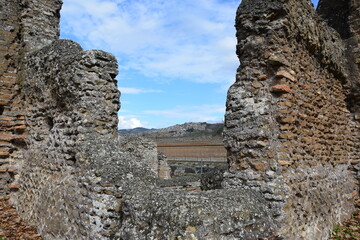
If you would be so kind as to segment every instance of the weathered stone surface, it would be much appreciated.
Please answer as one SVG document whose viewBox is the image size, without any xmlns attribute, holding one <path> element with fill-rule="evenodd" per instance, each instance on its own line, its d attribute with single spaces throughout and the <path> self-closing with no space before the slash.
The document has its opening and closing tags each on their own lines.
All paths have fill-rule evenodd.
<svg viewBox="0 0 360 240">
<path fill-rule="evenodd" d="M 194 192 L 174 189 L 199 190 L 193 186 L 200 179 L 160 180 L 156 176 L 166 167 L 163 157 L 158 158 L 154 142 L 139 138 L 127 138 L 116 135 L 117 113 L 120 106 L 119 95 L 116 84 L 117 64 L 113 55 L 97 50 L 85 51 L 77 44 L 68 40 L 58 40 L 60 1 L 29 0 L 3 1 L 0 10 L 5 19 L 0 23 L 1 49 L 6 55 L 1 55 L 0 80 L 0 194 L 12 193 L 12 198 L 20 214 L 37 227 L 44 239 L 257 239 L 261 238 L 296 239 L 326 239 L 334 224 L 350 216 L 353 209 L 353 199 L 358 196 L 360 170 L 359 119 L 359 90 L 360 36 L 359 32 L 360 6 L 359 1 L 341 0 L 340 10 L 345 16 L 332 16 L 334 0 L 320 0 L 318 11 L 323 19 L 318 18 L 309 0 L 243 0 L 237 12 L 236 24 L 238 41 L 237 50 L 241 63 L 235 84 L 228 91 L 224 141 L 228 151 L 229 168 L 202 178 L 203 191 Z"/>
<path fill-rule="evenodd" d="M 68 40 L 55 40 L 51 44 L 27 54 L 24 59 L 19 78 L 21 89 L 19 96 L 26 114 L 27 130 L 26 142 L 28 147 L 24 155 L 24 165 L 20 172 L 18 192 L 14 197 L 17 209 L 24 218 L 38 227 L 40 233 L 46 239 L 105 239 L 110 238 L 145 239 L 149 237 L 163 238 L 200 236 L 207 235 L 224 239 L 265 237 L 277 230 L 277 222 L 271 219 L 271 212 L 262 196 L 253 191 L 243 190 L 222 190 L 194 193 L 161 188 L 156 176 L 159 169 L 159 163 L 154 143 L 140 138 L 126 138 L 116 135 L 117 113 L 119 106 L 119 93 L 116 86 L 117 63 L 112 55 L 98 50 L 85 51 L 77 44 Z M 7 136 L 9 141 L 20 138 L 16 136 Z M 251 226 L 256 226 L 252 231 L 244 231 Z M 222 209 L 224 203 L 228 204 L 226 210 Z M 178 213 L 173 213 L 176 205 Z"/>
<path fill-rule="evenodd" d="M 167 156 L 160 152 L 158 152 L 158 177 L 161 179 L 171 179 L 171 169 L 167 161 Z"/>
<path fill-rule="evenodd" d="M 347 85 L 346 87 L 350 89 L 350 92 L 347 99 L 348 105 L 352 112 L 359 113 L 360 111 L 360 70 L 359 72 L 360 64 L 360 4 L 358 1 L 344 0 L 337 1 L 331 0 L 320 0 L 317 11 L 322 18 L 340 34 L 346 45 L 346 57 L 348 61 L 348 66 L 349 75 Z"/>
<path fill-rule="evenodd" d="M 323 11 L 322 16 L 336 29 L 342 28 L 340 35 L 317 16 L 310 2 L 305 0 L 273 1 L 258 0 L 254 1 L 243 0 L 237 12 L 236 24 L 238 41 L 237 50 L 241 64 L 238 70 L 236 82 L 231 86 L 228 93 L 224 137 L 230 166 L 223 183 L 224 188 L 248 188 L 262 192 L 272 209 L 276 209 L 274 218 L 283 223 L 278 235 L 286 239 L 324 239 L 328 237 L 333 225 L 350 216 L 353 209 L 353 200 L 358 194 L 359 182 L 355 179 L 358 175 L 350 163 L 359 159 L 359 122 L 355 121 L 357 105 L 356 98 L 360 88 L 356 85 L 359 77 L 355 59 L 349 52 L 357 49 L 359 45 L 351 45 L 347 39 L 351 37 L 353 44 L 356 33 L 350 29 L 356 22 L 348 22 L 348 16 L 358 15 L 359 5 L 353 1 L 337 1 L 346 16 L 334 14 L 336 6 L 331 0 L 324 0 L 319 2 L 319 11 Z M 266 142 L 261 147 L 249 142 Z M 261 78 L 263 87 L 259 87 L 257 83 Z"/>
<path fill-rule="evenodd" d="M 0 167 L 9 167 L 18 168 L 19 166 L 21 152 L 24 146 L 22 145 L 16 144 L 8 139 L 4 139 L 4 136 L 13 135 L 14 131 L 13 127 L 18 126 L 25 126 L 19 122 L 15 113 L 17 105 L 14 100 L 19 92 L 19 88 L 17 84 L 17 71 L 19 59 L 18 53 L 20 42 L 19 33 L 20 35 L 20 24 L 16 15 L 21 11 L 17 1 L 1 1 L 0 6 L 0 12 L 2 19 L 0 22 L 0 75 L 0 140 L 0 145 L 5 147 L 0 150 L 0 158 L 7 160 L 0 163 Z M 16 184 L 15 174 L 4 173 L 0 177 L 0 195 L 10 193 L 10 189 L 6 186 L 10 184 Z"/>
<path fill-rule="evenodd" d="M 290 87 L 286 85 L 274 85 L 276 86 L 272 86 L 271 91 L 271 92 L 276 93 L 290 93 L 291 91 Z"/>
<path fill-rule="evenodd" d="M 119 93 L 116 86 L 117 63 L 114 57 L 107 53 L 95 50 L 89 51 L 83 51 L 79 45 L 69 40 L 59 40 L 27 56 L 22 76 L 28 76 L 23 80 L 21 96 L 26 110 L 26 117 L 28 125 L 27 150 L 24 155 L 25 164 L 20 173 L 21 188 L 17 198 L 17 206 L 24 218 L 37 225 L 42 235 L 48 239 L 56 239 L 72 236 L 77 239 L 83 239 L 92 236 L 100 239 L 103 234 L 96 225 L 102 226 L 99 217 L 112 216 L 106 212 L 105 207 L 112 206 L 117 197 L 105 194 L 113 189 L 90 184 L 98 181 L 98 176 L 87 175 L 83 168 L 89 163 L 79 157 L 81 144 L 90 141 L 93 137 L 102 138 L 107 136 L 116 135 L 117 119 L 117 112 L 119 108 Z"/>
<path fill-rule="evenodd" d="M 276 223 L 271 220 L 268 214 L 269 210 L 265 204 L 265 200 L 255 192 L 244 190 L 222 190 L 203 192 L 191 192 L 180 190 L 168 190 L 159 187 L 153 172 L 140 161 L 135 159 L 131 152 L 120 152 L 114 147 L 126 145 L 121 138 L 100 141 L 96 140 L 92 143 L 84 144 L 81 148 L 82 158 L 89 163 L 86 175 L 98 177 L 101 185 L 115 185 L 115 195 L 121 198 L 121 212 L 116 218 L 118 222 L 113 229 L 109 229 L 109 234 L 118 239 L 169 239 L 179 237 L 192 237 L 199 238 L 206 236 L 225 239 L 242 238 L 249 239 L 267 236 L 276 227 Z M 247 226 L 257 226 L 251 231 L 245 231 Z M 93 228 L 100 228 L 97 223 Z M 227 209 L 222 208 L 226 203 Z M 189 233 L 188 228 L 194 230 Z M 256 202 L 261 204 L 253 204 Z"/>
<path fill-rule="evenodd" d="M 276 76 L 282 78 L 286 78 L 290 80 L 291 81 L 295 82 L 296 80 L 296 78 L 290 73 L 286 71 L 282 70 L 278 72 L 277 71 Z"/>
<path fill-rule="evenodd" d="M 0 117 L 7 117 L 12 119 L 6 121 L 0 128 L 0 135 L 13 135 L 26 134 L 26 127 L 23 118 L 23 102 L 18 98 L 21 91 L 21 78 L 19 74 L 22 64 L 22 58 L 32 51 L 43 47 L 59 37 L 59 14 L 62 2 L 60 0 L 50 1 L 34 0 L 30 1 L 24 0 L 15 0 L 13 1 L 0 1 L 0 13 L 2 17 L 0 25 L 0 32 L 1 38 L 0 49 L 2 53 L 0 57 Z M 6 165 L 20 169 L 22 165 L 22 156 L 25 146 L 23 141 L 12 141 L 6 150 L 8 163 L 7 161 Z M 18 176 L 16 174 L 7 176 L 6 181 L 0 177 L 0 185 L 6 186 L 9 183 L 17 184 Z M 7 189 L 0 190 L 0 194 L 7 193 Z"/>
<path fill-rule="evenodd" d="M 54 0 L 50 1 L 38 0 L 15 0 L 14 2 L 19 5 L 20 9 L 20 17 L 22 45 L 22 51 L 28 52 L 41 49 L 43 47 L 49 44 L 53 41 L 59 38 L 60 32 L 60 11 L 62 4 L 62 0 Z"/>
<path fill-rule="evenodd" d="M 157 176 L 161 179 L 171 179 L 171 170 L 167 162 L 165 154 L 159 154 L 156 143 L 153 141 L 142 137 L 130 135 L 123 135 L 124 141 L 123 139 L 124 144 L 121 146 L 121 150 L 125 152 L 131 152 L 132 155 L 142 160 L 155 174 Z"/>
<path fill-rule="evenodd" d="M 158 189 L 154 187 L 144 187 L 135 186 L 131 188 L 131 193 L 127 194 L 124 199 L 124 207 L 123 224 L 121 228 L 120 236 L 124 239 L 174 239 L 178 238 L 189 239 L 256 239 L 265 237 L 271 235 L 276 227 L 266 208 L 265 200 L 258 196 L 256 192 L 249 190 L 222 190 L 202 192 L 186 192 L 182 190 L 174 191 L 166 191 Z"/>
<path fill-rule="evenodd" d="M 203 190 L 207 190 L 222 189 L 223 176 L 225 171 L 227 170 L 227 167 L 217 166 L 214 170 L 204 174 L 202 174 L 201 179 L 201 189 Z"/>
</svg>

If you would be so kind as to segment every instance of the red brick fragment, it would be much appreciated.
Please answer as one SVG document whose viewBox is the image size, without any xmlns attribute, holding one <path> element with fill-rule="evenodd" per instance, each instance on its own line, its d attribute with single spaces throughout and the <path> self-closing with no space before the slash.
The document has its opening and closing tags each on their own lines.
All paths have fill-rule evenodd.
<svg viewBox="0 0 360 240">
<path fill-rule="evenodd" d="M 0 135 L 0 140 L 6 141 L 17 140 L 25 140 L 26 136 L 22 135 Z"/>
<path fill-rule="evenodd" d="M 23 133 L 26 129 L 26 126 L 24 125 L 19 125 L 21 126 L 17 126 L 13 127 L 14 132 L 19 134 Z"/>
<path fill-rule="evenodd" d="M 271 90 L 272 93 L 291 93 L 291 90 L 289 86 L 285 85 L 276 85 L 272 87 Z"/>
<path fill-rule="evenodd" d="M 14 185 L 11 184 L 7 185 L 8 188 L 13 190 L 17 190 L 20 189 L 20 185 Z"/>
<path fill-rule="evenodd" d="M 20 130 L 26 129 L 26 126 L 24 125 L 19 125 L 21 126 L 17 126 L 13 127 L 13 129 Z"/>
<path fill-rule="evenodd" d="M 0 140 L 6 141 L 10 141 L 12 138 L 12 136 L 4 135 L 0 135 Z"/>
<path fill-rule="evenodd" d="M 13 117 L 1 116 L 0 119 L 0 121 L 11 121 L 15 119 Z"/>
</svg>

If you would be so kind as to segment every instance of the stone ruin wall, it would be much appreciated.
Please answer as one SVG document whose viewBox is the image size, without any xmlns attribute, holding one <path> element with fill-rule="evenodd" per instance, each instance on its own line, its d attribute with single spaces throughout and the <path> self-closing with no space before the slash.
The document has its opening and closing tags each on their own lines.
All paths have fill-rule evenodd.
<svg viewBox="0 0 360 240">
<path fill-rule="evenodd" d="M 348 78 L 351 82 L 347 87 L 350 91 L 347 96 L 347 101 L 348 107 L 355 116 L 356 121 L 360 119 L 360 98 L 360 94 L 358 90 L 360 86 L 359 72 L 360 56 L 360 3 L 355 0 L 349 1 L 320 1 L 317 11 L 320 16 L 325 19 L 326 23 L 336 30 L 340 35 L 346 45 L 345 54 L 347 61 L 349 72 Z M 335 11 L 338 14 L 334 14 Z"/>
<path fill-rule="evenodd" d="M 233 236 L 249 238 L 261 235 L 269 235 L 275 228 L 263 200 L 255 193 L 244 190 L 226 190 L 204 193 L 168 190 L 162 188 L 151 168 L 152 150 L 154 145 L 135 139 L 126 139 L 116 134 L 117 114 L 119 107 L 119 93 L 116 86 L 117 63 L 112 55 L 99 51 L 83 51 L 78 44 L 67 40 L 57 40 L 60 2 L 38 1 L 16 1 L 8 15 L 14 18 L 14 22 L 18 24 L 17 33 L 14 37 L 17 43 L 14 53 L 16 57 L 14 70 L 13 83 L 17 90 L 11 103 L 18 103 L 17 108 L 9 105 L 8 112 L 21 111 L 23 123 L 27 127 L 22 138 L 22 155 L 19 151 L 18 177 L 16 181 L 18 193 L 10 195 L 20 215 L 29 222 L 37 226 L 38 230 L 45 239 L 123 239 L 168 238 L 182 237 L 187 238 L 206 236 Z M 244 232 L 246 226 L 256 226 L 260 230 Z M 144 151 L 137 152 L 140 144 Z M 54 17 L 53 21 L 45 21 L 49 17 Z M 224 210 L 223 204 L 228 205 Z"/>
<path fill-rule="evenodd" d="M 151 143 L 125 138 L 116 134 L 117 114 L 119 107 L 119 95 L 116 85 L 117 64 L 115 58 L 110 54 L 97 50 L 83 51 L 79 45 L 69 40 L 55 40 L 51 44 L 31 53 L 27 56 L 22 74 L 28 77 L 22 87 L 20 96 L 24 104 L 28 129 L 28 135 L 26 141 L 29 146 L 24 155 L 25 163 L 20 174 L 20 188 L 18 193 L 13 196 L 17 210 L 27 221 L 35 224 L 45 239 L 145 239 L 149 238 L 162 239 L 179 237 L 224 236 L 231 232 L 233 236 L 250 238 L 254 236 L 270 234 L 275 224 L 271 220 L 265 202 L 258 194 L 243 190 L 226 190 L 204 193 L 168 190 L 164 189 L 152 170 L 153 164 L 149 159 L 154 159 Z M 251 224 L 261 229 L 245 234 L 243 229 Z M 224 202 L 228 208 L 223 208 Z"/>
<path fill-rule="evenodd" d="M 88 199 L 89 195 L 95 199 L 101 198 L 87 185 L 97 178 L 91 174 L 83 177 L 84 165 L 90 164 L 79 157 L 79 144 L 89 140 L 89 133 L 94 137 L 100 138 L 115 134 L 117 125 L 117 112 L 119 108 L 119 95 L 114 78 L 117 73 L 117 66 L 115 58 L 111 55 L 100 51 L 83 51 L 79 45 L 68 40 L 57 40 L 49 45 L 29 55 L 24 66 L 24 73 L 27 77 L 22 89 L 21 97 L 25 105 L 28 128 L 27 144 L 31 147 L 25 152 L 24 159 L 25 163 L 21 172 L 21 185 L 16 202 L 18 211 L 26 213 L 24 217 L 31 222 L 35 222 L 41 228 L 45 228 L 42 234 L 45 238 L 54 237 L 58 239 L 63 235 L 73 235 L 77 240 L 84 230 L 91 231 L 96 235 L 96 227 L 83 227 L 87 225 L 92 226 L 94 222 L 101 221 L 97 218 L 89 219 L 93 205 Z M 81 184 L 90 188 L 80 192 Z"/>
<path fill-rule="evenodd" d="M 9 1 L 3 1 L 1 4 L 1 44 L 1 51 L 0 92 L 0 119 L 1 123 L 0 130 L 1 131 L 0 140 L 0 194 L 9 193 L 10 189 L 16 188 L 13 184 L 14 176 L 17 170 L 16 168 L 21 158 L 19 150 L 23 148 L 23 133 L 25 129 L 25 119 L 22 112 L 17 112 L 14 108 L 19 106 L 14 106 L 13 101 L 19 90 L 17 83 L 18 52 L 19 46 L 18 31 L 19 33 L 19 24 L 17 16 L 12 13 L 18 11 L 18 6 L 15 2 Z"/>
<path fill-rule="evenodd" d="M 22 150 L 26 148 L 25 140 L 27 133 L 24 112 L 26 99 L 25 98 L 27 93 L 24 93 L 24 84 L 27 83 L 27 73 L 21 71 L 29 53 L 38 50 L 59 38 L 59 26 L 61 1 L 18 1 L 5 1 L 1 3 L 1 13 L 2 19 L 1 26 L 2 48 L 1 83 L 0 87 L 1 95 L 0 105 L 1 123 L 1 139 L 0 150 L 1 168 L 0 172 L 1 176 L 0 192 L 6 194 L 11 191 L 17 191 L 19 187 L 15 178 L 18 174 L 18 170 L 21 168 L 23 155 Z M 27 91 L 31 92 L 40 89 L 36 84 L 28 85 Z M 111 132 L 116 131 L 115 120 L 111 115 L 111 120 L 107 119 L 106 121 L 112 121 Z M 155 166 L 157 161 L 155 156 L 149 157 Z M 50 121 L 51 116 L 46 121 L 45 112 L 43 113 L 44 119 L 38 122 L 42 122 Z M 148 155 L 156 153 L 154 145 Z M 112 70 L 115 77 L 117 70 Z M 155 172 L 158 166 L 154 167 Z M 118 102 L 118 98 L 114 103 Z M 20 94 L 22 89 L 23 94 Z"/>
<path fill-rule="evenodd" d="M 357 100 L 359 79 L 357 66 L 350 61 L 359 58 L 359 7 L 356 1 L 347 1 L 351 17 L 349 22 L 350 38 L 343 40 L 318 17 L 307 0 L 244 0 L 238 10 L 236 23 L 238 42 L 237 52 L 241 62 L 235 83 L 229 90 L 227 102 L 225 141 L 228 152 L 230 166 L 223 178 L 222 189 L 194 192 L 165 189 L 152 170 L 156 164 L 152 143 L 137 139 L 127 139 L 116 134 L 119 93 L 116 86 L 117 63 L 113 55 L 97 50 L 85 51 L 77 44 L 68 40 L 57 40 L 61 1 L 19 0 L 15 1 L 1 1 L 2 59 L 0 80 L 1 146 L 1 194 L 17 191 L 11 195 L 19 214 L 36 226 L 44 239 L 252 239 L 277 237 L 281 239 L 325 239 L 329 234 L 333 225 L 350 216 L 353 209 L 352 201 L 358 195 L 359 143 L 359 129 Z M 319 6 L 331 4 L 331 0 L 320 1 Z M 351 56 L 346 48 L 354 50 Z"/>
<path fill-rule="evenodd" d="M 19 187 L 17 179 L 19 171 L 22 165 L 22 161 L 23 151 L 26 147 L 25 139 L 26 137 L 26 127 L 23 104 L 19 98 L 21 87 L 22 78 L 19 74 L 21 67 L 21 59 L 26 56 L 29 51 L 38 49 L 58 38 L 59 34 L 59 14 L 61 6 L 61 1 L 46 1 L 36 0 L 32 1 L 22 0 L 16 0 L 14 1 L 1 1 L 0 6 L 1 21 L 0 25 L 1 37 L 0 94 L 0 167 L 0 194 L 7 194 L 12 191 L 17 191 Z"/>
<path fill-rule="evenodd" d="M 353 0 L 352 2 L 351 0 L 350 12 L 349 23 L 350 27 L 350 31 L 353 38 L 353 45 L 350 47 L 353 49 L 353 53 L 355 58 L 355 62 L 360 70 L 360 2 L 355 0 Z M 360 118 L 359 114 L 360 110 L 360 106 L 356 109 L 357 115 L 356 119 L 359 120 Z M 359 92 L 355 97 L 356 97 L 354 101 L 360 102 Z M 356 84 L 358 88 L 360 84 L 360 82 L 359 84 L 360 79 Z"/>
<path fill-rule="evenodd" d="M 231 86 L 228 93 L 225 126 L 225 144 L 227 148 L 230 166 L 225 183 L 227 187 L 246 187 L 262 192 L 272 208 L 276 210 L 274 217 L 280 221 L 287 222 L 279 232 L 288 239 L 324 239 L 332 228 L 329 223 L 339 222 L 351 216 L 354 198 L 359 196 L 359 184 L 358 175 L 360 152 L 358 108 L 354 105 L 354 97 L 360 94 L 358 68 L 350 63 L 353 59 L 349 54 L 353 51 L 346 51 L 346 41 L 342 40 L 337 32 L 330 28 L 318 17 L 309 1 L 251 1 L 243 0 L 237 12 L 236 24 L 238 41 L 237 50 L 241 64 L 238 70 L 235 84 Z M 337 1 L 346 4 L 352 4 L 353 12 L 358 14 L 358 1 Z M 330 1 L 320 1 L 319 5 L 332 6 Z M 358 20 L 352 19 L 350 25 L 354 27 Z"/>
</svg>

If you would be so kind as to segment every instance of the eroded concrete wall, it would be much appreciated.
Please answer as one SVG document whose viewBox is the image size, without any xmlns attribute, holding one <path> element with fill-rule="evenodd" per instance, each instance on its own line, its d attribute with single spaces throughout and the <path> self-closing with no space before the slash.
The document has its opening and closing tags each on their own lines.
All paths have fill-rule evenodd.
<svg viewBox="0 0 360 240">
<path fill-rule="evenodd" d="M 238 43 L 237 51 L 241 64 L 237 73 L 236 82 L 228 91 L 225 125 L 225 144 L 227 148 L 230 167 L 224 185 L 230 188 L 249 188 L 262 192 L 272 208 L 276 210 L 274 217 L 284 224 L 279 233 L 287 239 L 323 239 L 328 236 L 333 224 L 350 217 L 353 210 L 353 199 L 358 196 L 358 183 L 355 172 L 350 171 L 359 161 L 359 123 L 356 119 L 356 115 L 349 107 L 350 94 L 356 90 L 350 88 L 354 80 L 349 77 L 357 71 L 350 70 L 346 49 L 346 43 L 335 30 L 331 28 L 317 16 L 310 2 L 305 0 L 283 1 L 251 1 L 243 0 L 237 12 L 236 23 Z M 358 81 L 360 75 L 352 76 Z M 330 0 L 321 4 L 331 4 Z"/>
</svg>

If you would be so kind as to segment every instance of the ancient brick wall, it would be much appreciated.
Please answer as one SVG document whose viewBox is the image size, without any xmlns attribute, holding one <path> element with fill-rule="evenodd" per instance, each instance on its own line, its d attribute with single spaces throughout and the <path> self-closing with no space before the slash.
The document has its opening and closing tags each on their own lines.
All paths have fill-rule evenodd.
<svg viewBox="0 0 360 240">
<path fill-rule="evenodd" d="M 348 54 L 352 56 L 352 60 L 353 64 L 351 64 L 352 84 L 350 88 L 351 92 L 348 98 L 348 104 L 351 111 L 355 116 L 355 120 L 360 124 L 360 61 L 360 2 L 355 0 L 351 0 L 350 3 L 350 14 L 349 18 L 350 32 L 350 39 L 347 40 Z M 353 168 L 352 169 L 357 175 L 358 180 L 360 181 L 360 162 L 359 157 L 352 161 Z M 357 150 L 356 156 L 360 156 L 360 134 L 358 134 L 358 143 L 355 147 Z"/>
<path fill-rule="evenodd" d="M 344 89 L 347 95 L 346 100 L 347 107 L 354 116 L 356 122 L 360 122 L 360 47 L 360 2 L 355 0 L 347 1 L 349 0 L 336 2 L 328 0 L 326 1 L 319 1 L 319 5 L 316 12 L 333 28 L 338 32 L 346 45 L 345 56 L 347 59 L 348 74 L 347 81 L 344 87 Z M 360 181 L 360 168 L 359 159 L 355 157 L 352 161 L 352 165 L 350 168 Z M 357 153 L 353 152 L 355 156 L 360 156 L 360 145 L 356 144 L 354 149 L 357 149 Z M 360 140 L 355 141 L 359 144 Z M 360 139 L 360 135 L 358 134 L 358 139 Z M 333 14 L 335 12 L 338 14 Z"/>
<path fill-rule="evenodd" d="M 18 54 L 20 42 L 19 34 L 20 30 L 20 25 L 18 19 L 19 6 L 17 1 L 1 1 L 0 10 L 1 17 L 0 28 L 0 88 L 0 195 L 4 194 L 8 194 L 10 190 L 16 191 L 18 187 L 15 180 L 15 176 L 18 170 L 22 155 L 21 154 L 24 147 L 24 139 L 25 123 L 23 114 L 20 106 L 16 103 L 15 99 L 20 90 L 18 84 L 17 78 L 18 74 L 17 70 L 19 63 L 19 59 Z"/>
<path fill-rule="evenodd" d="M 350 59 L 346 58 L 346 44 L 337 33 L 318 17 L 309 1 L 247 1 L 243 0 L 238 10 L 236 22 L 238 43 L 237 50 L 241 63 L 237 73 L 236 83 L 230 88 L 227 100 L 225 139 L 230 167 L 225 183 L 226 187 L 248 187 L 262 192 L 272 208 L 277 210 L 274 217 L 285 224 L 278 232 L 287 239 L 322 239 L 328 236 L 333 224 L 349 217 L 353 209 L 353 199 L 358 196 L 358 182 L 355 174 L 348 169 L 359 162 L 359 124 L 355 119 L 355 115 L 349 107 L 349 101 L 353 95 L 351 74 L 358 80 L 358 75 L 348 67 Z M 329 0 L 322 4 L 331 4 Z"/>
<path fill-rule="evenodd" d="M 22 155 L 25 148 L 26 129 L 24 113 L 23 102 L 19 97 L 24 76 L 21 75 L 21 68 L 24 57 L 30 52 L 46 45 L 59 37 L 59 13 L 61 6 L 61 1 L 39 1 L 15 0 L 13 1 L 0 1 L 1 27 L 1 49 L 0 80 L 0 158 L 0 194 L 8 194 L 10 190 L 17 191 L 19 187 L 18 184 L 18 173 L 22 165 Z"/>
</svg>

